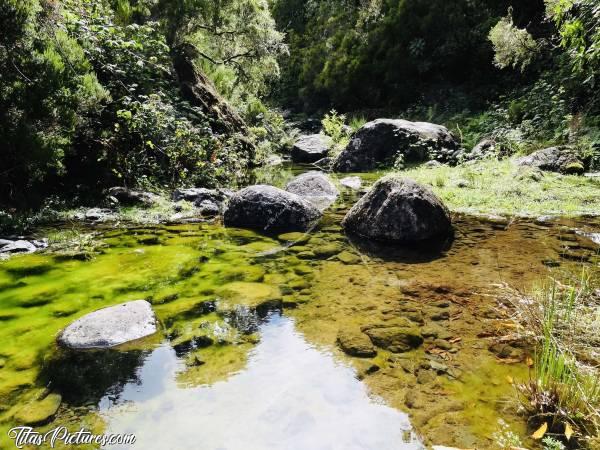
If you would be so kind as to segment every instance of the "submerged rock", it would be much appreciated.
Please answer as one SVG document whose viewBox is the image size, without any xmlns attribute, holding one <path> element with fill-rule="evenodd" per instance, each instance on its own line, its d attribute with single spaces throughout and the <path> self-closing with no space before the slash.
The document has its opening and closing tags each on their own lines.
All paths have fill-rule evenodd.
<svg viewBox="0 0 600 450">
<path fill-rule="evenodd" d="M 419 347 L 423 342 L 423 338 L 420 333 L 419 327 L 415 323 L 403 318 L 390 323 L 370 325 L 362 328 L 363 332 L 368 335 L 373 344 L 381 348 L 386 349 L 394 353 L 399 353 L 406 352 Z"/>
<path fill-rule="evenodd" d="M 517 165 L 533 167 L 546 171 L 557 172 L 567 174 L 583 174 L 585 170 L 582 161 L 577 158 L 569 149 L 557 147 L 551 147 L 534 152 L 534 153 L 516 160 Z"/>
<path fill-rule="evenodd" d="M 142 338 L 154 334 L 157 330 L 157 321 L 150 304 L 144 300 L 137 300 L 110 307 L 104 308 L 85 315 L 65 328 L 58 337 L 58 341 L 62 346 L 73 349 L 88 349 L 109 348 Z"/>
<path fill-rule="evenodd" d="M 321 172 L 314 171 L 304 173 L 296 177 L 289 182 L 286 187 L 286 191 L 296 194 L 308 201 L 322 211 L 326 209 L 334 203 L 339 193 L 338 191 L 328 176 Z"/>
<path fill-rule="evenodd" d="M 148 192 L 133 190 L 126 187 L 113 187 L 108 190 L 108 195 L 114 198 L 121 204 L 132 206 L 151 206 L 155 204 L 159 201 L 160 197 L 155 194 Z"/>
<path fill-rule="evenodd" d="M 323 134 L 314 134 L 312 135 L 302 136 L 296 141 L 292 149 L 291 156 L 293 161 L 299 163 L 313 163 L 327 157 L 331 144 L 331 140 Z"/>
<path fill-rule="evenodd" d="M 260 231 L 278 233 L 292 231 L 307 231 L 321 216 L 321 212 L 312 204 L 295 194 L 267 185 L 255 185 L 243 189 L 232 196 L 224 216 L 224 222 L 226 226 L 255 229 Z"/>
<path fill-rule="evenodd" d="M 412 180 L 393 175 L 382 178 L 373 185 L 372 189 L 355 204 L 347 214 L 342 223 L 346 230 L 357 235 L 378 241 L 385 241 L 401 243 L 410 243 L 444 239 L 450 234 L 452 227 L 449 212 L 439 198 L 428 188 L 420 185 Z"/>
<path fill-rule="evenodd" d="M 430 159 L 435 159 L 444 162 L 456 162 L 455 154 L 460 146 L 449 130 L 443 126 L 422 122 L 412 122 L 404 120 L 378 119 L 364 125 L 353 136 L 349 144 L 336 159 L 333 165 L 333 170 L 339 172 L 366 171 L 372 170 L 379 166 L 391 166 L 400 155 L 406 161 L 424 161 Z"/>
<path fill-rule="evenodd" d="M 51 393 L 41 400 L 34 401 L 27 404 L 17 411 L 14 417 L 15 421 L 21 425 L 34 426 L 44 425 L 53 419 L 60 406 L 63 398 L 58 394 Z"/>
<path fill-rule="evenodd" d="M 377 352 L 368 336 L 361 332 L 355 332 L 341 331 L 337 337 L 337 342 L 341 349 L 347 354 L 351 356 L 368 358 L 376 356 Z"/>
</svg>

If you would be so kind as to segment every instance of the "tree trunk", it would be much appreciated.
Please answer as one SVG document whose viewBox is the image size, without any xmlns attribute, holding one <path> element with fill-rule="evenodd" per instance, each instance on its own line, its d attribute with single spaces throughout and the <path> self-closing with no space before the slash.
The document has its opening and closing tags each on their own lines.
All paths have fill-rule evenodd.
<svg viewBox="0 0 600 450">
<path fill-rule="evenodd" d="M 185 43 L 173 48 L 173 65 L 178 77 L 183 97 L 194 106 L 201 108 L 208 118 L 214 131 L 218 133 L 230 134 L 235 133 L 247 134 L 247 128 L 245 122 L 235 110 L 221 97 L 208 77 L 194 65 L 194 61 L 198 54 L 193 45 Z"/>
</svg>

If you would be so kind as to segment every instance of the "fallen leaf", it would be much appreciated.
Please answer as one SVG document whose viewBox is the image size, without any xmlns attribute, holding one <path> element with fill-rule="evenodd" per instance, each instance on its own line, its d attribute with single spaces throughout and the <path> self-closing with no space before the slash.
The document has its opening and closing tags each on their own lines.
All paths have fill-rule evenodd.
<svg viewBox="0 0 600 450">
<path fill-rule="evenodd" d="M 565 424 L 565 431 L 564 433 L 567 440 L 570 440 L 573 434 L 573 430 L 570 424 L 568 422 L 566 423 Z"/>
<path fill-rule="evenodd" d="M 537 440 L 542 439 L 546 432 L 548 428 L 548 424 L 546 422 L 541 426 L 532 434 L 532 438 Z"/>
<path fill-rule="evenodd" d="M 451 343 L 456 343 L 461 341 L 463 339 L 460 337 L 456 337 L 451 339 L 448 341 Z"/>
<path fill-rule="evenodd" d="M 514 379 L 509 375 L 507 375 L 506 378 L 509 384 L 513 384 L 514 383 Z"/>
</svg>

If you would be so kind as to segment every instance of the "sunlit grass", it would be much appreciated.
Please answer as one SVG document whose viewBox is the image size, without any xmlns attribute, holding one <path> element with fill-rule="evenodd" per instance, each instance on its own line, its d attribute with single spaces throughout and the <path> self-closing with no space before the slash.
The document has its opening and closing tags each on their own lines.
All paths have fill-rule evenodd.
<svg viewBox="0 0 600 450">
<path fill-rule="evenodd" d="M 541 174 L 519 169 L 512 160 L 495 161 L 480 161 L 472 165 L 463 165 L 455 167 L 444 166 L 429 168 L 421 166 L 404 171 L 400 174 L 425 184 L 429 184 L 452 211 L 471 213 L 480 213 L 535 216 L 550 215 L 571 216 L 600 213 L 600 180 L 596 178 L 588 178 L 580 176 L 570 176 L 547 172 Z"/>
<path fill-rule="evenodd" d="M 525 336 L 533 342 L 535 353 L 529 380 L 516 384 L 522 409 L 526 412 L 532 425 L 537 426 L 546 423 L 549 431 L 570 437 L 569 429 L 574 430 L 581 436 L 595 436 L 600 430 L 600 346 L 600 300 L 587 270 L 584 270 L 580 279 L 570 280 L 564 283 L 553 279 L 539 287 L 531 295 L 524 295 L 514 291 L 509 291 L 509 298 L 515 309 L 515 320 Z"/>
</svg>

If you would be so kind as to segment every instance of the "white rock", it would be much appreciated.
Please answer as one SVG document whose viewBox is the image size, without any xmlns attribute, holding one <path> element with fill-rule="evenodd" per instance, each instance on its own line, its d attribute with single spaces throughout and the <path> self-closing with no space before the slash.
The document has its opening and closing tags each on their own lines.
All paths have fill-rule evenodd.
<svg viewBox="0 0 600 450">
<path fill-rule="evenodd" d="M 57 339 L 62 346 L 75 349 L 109 348 L 154 334 L 157 330 L 157 321 L 150 304 L 144 300 L 137 300 L 101 309 L 86 315 L 77 320 L 64 329 Z"/>
</svg>

